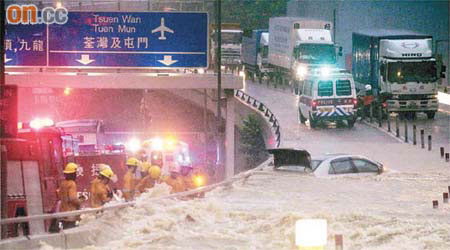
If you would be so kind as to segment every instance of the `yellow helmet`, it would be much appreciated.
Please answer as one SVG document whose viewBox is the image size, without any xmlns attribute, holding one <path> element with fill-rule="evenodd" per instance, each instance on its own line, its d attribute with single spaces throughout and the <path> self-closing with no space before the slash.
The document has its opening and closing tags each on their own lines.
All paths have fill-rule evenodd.
<svg viewBox="0 0 450 250">
<path fill-rule="evenodd" d="M 149 170 L 151 166 L 152 165 L 148 162 L 143 162 L 141 165 L 141 172 L 145 172 L 149 171 Z"/>
<path fill-rule="evenodd" d="M 159 179 L 159 178 L 161 175 L 161 169 L 157 166 L 151 166 L 148 171 L 148 172 L 152 179 Z"/>
<path fill-rule="evenodd" d="M 128 158 L 128 159 L 126 163 L 127 166 L 136 166 L 136 168 L 139 164 L 139 160 L 133 157 L 132 157 Z"/>
<path fill-rule="evenodd" d="M 64 170 L 63 173 L 67 174 L 76 173 L 78 166 L 77 164 L 71 162 L 66 165 Z"/>
<path fill-rule="evenodd" d="M 102 169 L 99 173 L 99 174 L 104 176 L 108 178 L 109 179 L 111 179 L 114 175 L 113 170 L 112 172 L 111 168 L 106 168 L 106 167 Z"/>
</svg>

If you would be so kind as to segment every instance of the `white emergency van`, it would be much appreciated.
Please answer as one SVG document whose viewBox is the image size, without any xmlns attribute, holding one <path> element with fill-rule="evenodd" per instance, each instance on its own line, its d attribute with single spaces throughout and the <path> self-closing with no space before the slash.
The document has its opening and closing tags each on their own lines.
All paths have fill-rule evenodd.
<svg viewBox="0 0 450 250">
<path fill-rule="evenodd" d="M 355 86 L 352 75 L 345 70 L 333 68 L 319 68 L 311 68 L 308 76 L 301 83 L 302 88 L 298 100 L 298 114 L 299 122 L 304 123 L 308 120 L 311 128 L 315 128 L 319 122 L 324 122 L 328 121 L 335 122 L 346 121 L 349 128 L 353 127 L 357 117 L 357 102 Z"/>
</svg>

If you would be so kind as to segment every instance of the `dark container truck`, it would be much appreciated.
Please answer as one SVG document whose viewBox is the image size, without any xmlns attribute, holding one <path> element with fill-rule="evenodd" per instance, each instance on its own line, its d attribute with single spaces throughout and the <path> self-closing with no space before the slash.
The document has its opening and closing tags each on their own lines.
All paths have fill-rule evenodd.
<svg viewBox="0 0 450 250">
<path fill-rule="evenodd" d="M 429 119 L 433 119 L 438 108 L 437 91 L 438 80 L 443 76 L 443 72 L 437 72 L 436 60 L 432 54 L 432 36 L 407 31 L 395 30 L 372 30 L 361 32 L 353 33 L 352 39 L 353 45 L 353 49 L 352 72 L 357 90 L 363 90 L 366 85 L 371 85 L 373 94 L 375 107 L 383 108 L 385 112 L 397 112 L 402 118 L 406 115 L 413 118 L 417 112 L 422 112 L 426 113 Z"/>
<path fill-rule="evenodd" d="M 263 77 L 271 78 L 272 68 L 269 66 L 268 61 L 269 34 L 268 30 L 246 30 L 243 35 L 242 42 L 242 63 L 245 70 L 245 74 L 253 80 L 254 80 L 256 77 L 261 84 Z"/>
</svg>

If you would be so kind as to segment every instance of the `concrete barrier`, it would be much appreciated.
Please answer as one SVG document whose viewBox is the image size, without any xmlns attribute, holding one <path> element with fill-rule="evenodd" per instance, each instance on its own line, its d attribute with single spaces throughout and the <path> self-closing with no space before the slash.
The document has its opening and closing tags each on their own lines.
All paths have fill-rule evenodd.
<svg viewBox="0 0 450 250">
<path fill-rule="evenodd" d="M 36 235 L 32 235 L 27 238 L 26 237 L 22 237 L 7 239 L 0 242 L 0 249 L 16 250 L 33 249 L 39 249 L 41 246 L 41 242 L 45 242 L 45 243 L 54 247 L 58 247 L 63 249 L 70 248 L 80 248 L 89 245 L 95 244 L 95 240 L 94 236 L 99 233 L 100 228 L 94 228 L 81 226 L 83 227 L 79 227 L 66 230 L 61 233 L 50 234 Z"/>
</svg>

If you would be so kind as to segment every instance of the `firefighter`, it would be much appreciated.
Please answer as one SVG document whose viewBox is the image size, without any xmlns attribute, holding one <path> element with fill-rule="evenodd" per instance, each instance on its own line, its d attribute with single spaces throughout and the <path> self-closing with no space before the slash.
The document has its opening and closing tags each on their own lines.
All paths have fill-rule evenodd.
<svg viewBox="0 0 450 250">
<path fill-rule="evenodd" d="M 174 193 L 183 192 L 187 190 L 182 176 L 180 176 L 180 171 L 178 167 L 170 167 L 170 174 L 169 176 L 165 176 L 161 179 L 168 185 L 172 187 L 171 193 Z"/>
<path fill-rule="evenodd" d="M 191 189 L 195 189 L 196 187 L 195 183 L 194 182 L 194 177 L 192 173 L 192 166 L 186 165 L 188 166 L 181 166 L 180 174 L 183 179 L 186 191 Z"/>
<path fill-rule="evenodd" d="M 148 175 L 149 169 L 151 166 L 151 164 L 149 162 L 145 161 L 143 162 L 142 162 L 140 166 L 141 178 L 145 178 Z"/>
<path fill-rule="evenodd" d="M 80 209 L 80 206 L 85 200 L 84 196 L 78 197 L 77 192 L 76 178 L 76 174 L 78 166 L 77 164 L 71 162 L 66 165 L 64 171 L 63 171 L 65 178 L 61 183 L 59 190 L 59 197 L 61 201 L 60 212 L 65 212 L 72 211 Z M 75 227 L 78 219 L 79 221 L 79 216 L 73 216 L 69 217 L 62 218 L 62 224 L 64 229 L 71 228 Z"/>
<path fill-rule="evenodd" d="M 126 164 L 128 168 L 128 170 L 124 176 L 123 189 L 122 189 L 124 201 L 129 201 L 133 200 L 136 182 L 135 175 L 137 169 L 140 164 L 139 160 L 133 157 L 131 157 L 127 160 Z"/>
<path fill-rule="evenodd" d="M 185 191 L 198 188 L 204 186 L 206 181 L 204 176 L 200 173 L 193 174 L 193 167 L 189 165 L 186 166 L 182 166 L 181 169 L 181 175 L 183 179 L 185 188 Z M 201 192 L 201 193 L 189 195 L 188 198 L 200 198 L 204 197 L 204 192 Z"/>
<path fill-rule="evenodd" d="M 115 176 L 113 172 L 109 166 L 105 164 L 101 164 L 100 169 L 99 175 L 91 182 L 91 207 L 96 208 L 103 206 L 104 204 L 112 199 L 113 195 L 112 191 L 108 184 Z"/>
<path fill-rule="evenodd" d="M 155 184 L 159 181 L 161 174 L 161 169 L 157 166 L 151 166 L 148 170 L 148 175 L 142 179 L 140 181 L 136 186 L 136 192 L 139 193 L 143 193 L 146 189 L 153 188 Z"/>
</svg>

